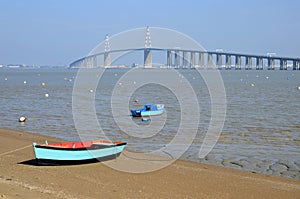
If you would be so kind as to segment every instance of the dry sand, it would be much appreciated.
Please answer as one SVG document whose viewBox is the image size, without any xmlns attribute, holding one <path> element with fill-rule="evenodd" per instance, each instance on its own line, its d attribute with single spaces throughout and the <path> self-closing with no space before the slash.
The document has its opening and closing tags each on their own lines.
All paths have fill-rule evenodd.
<svg viewBox="0 0 300 199">
<path fill-rule="evenodd" d="M 293 179 L 283 178 L 224 168 L 183 161 L 178 161 L 163 169 L 149 173 L 139 174 L 126 173 L 114 170 L 104 164 L 99 162 L 87 164 L 58 166 L 37 166 L 33 164 L 34 154 L 31 146 L 32 142 L 44 143 L 47 138 L 48 143 L 61 141 L 58 139 L 39 135 L 16 131 L 0 129 L 0 198 L 113 198 L 300 198 L 300 181 Z M 109 160 L 113 164 L 118 164 L 118 159 L 126 159 L 123 154 L 116 160 Z M 124 151 L 125 154 L 130 152 Z"/>
</svg>

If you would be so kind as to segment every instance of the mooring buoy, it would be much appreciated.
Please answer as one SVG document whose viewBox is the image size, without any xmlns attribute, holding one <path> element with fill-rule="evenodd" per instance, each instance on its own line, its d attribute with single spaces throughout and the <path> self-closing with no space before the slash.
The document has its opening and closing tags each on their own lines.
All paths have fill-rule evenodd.
<svg viewBox="0 0 300 199">
<path fill-rule="evenodd" d="M 19 122 L 24 122 L 28 119 L 27 118 L 22 116 L 22 117 L 19 118 Z"/>
</svg>

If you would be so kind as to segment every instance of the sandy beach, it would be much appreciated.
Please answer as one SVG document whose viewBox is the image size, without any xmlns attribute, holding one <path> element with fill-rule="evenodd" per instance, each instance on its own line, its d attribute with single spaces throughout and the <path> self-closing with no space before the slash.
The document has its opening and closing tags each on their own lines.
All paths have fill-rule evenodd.
<svg viewBox="0 0 300 199">
<path fill-rule="evenodd" d="M 294 179 L 284 178 L 219 167 L 183 161 L 178 160 L 166 168 L 152 172 L 141 174 L 135 174 L 117 171 L 100 162 L 76 165 L 65 165 L 61 166 L 48 165 L 38 166 L 34 164 L 34 154 L 31 146 L 32 142 L 43 143 L 46 139 L 49 142 L 56 142 L 61 141 L 60 139 L 23 132 L 15 131 L 4 129 L 0 129 L 0 162 L 1 166 L 0 175 L 0 198 L 300 198 L 300 181 Z M 122 155 L 117 159 L 108 161 L 118 164 L 118 159 L 124 159 L 124 155 Z M 128 152 L 124 150 L 124 154 Z"/>
</svg>

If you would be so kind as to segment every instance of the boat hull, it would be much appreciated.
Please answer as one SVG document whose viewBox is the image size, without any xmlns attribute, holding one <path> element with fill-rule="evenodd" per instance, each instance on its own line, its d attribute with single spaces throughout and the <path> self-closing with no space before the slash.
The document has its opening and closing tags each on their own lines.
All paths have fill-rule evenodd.
<svg viewBox="0 0 300 199">
<path fill-rule="evenodd" d="M 143 117 L 152 116 L 159 115 L 163 114 L 163 110 L 155 111 L 138 111 L 132 110 L 131 113 L 132 116 L 135 117 Z"/>
<path fill-rule="evenodd" d="M 45 160 L 66 161 L 73 161 L 90 160 L 94 159 L 107 157 L 120 154 L 122 152 L 126 145 L 126 143 L 122 143 L 114 145 L 92 145 L 91 147 L 77 148 L 58 148 L 45 145 L 38 145 L 35 143 L 33 143 L 33 146 L 36 159 L 41 160 Z"/>
<path fill-rule="evenodd" d="M 157 111 L 149 111 L 141 112 L 141 115 L 142 117 L 149 116 L 161 115 L 163 112 L 163 110 L 159 110 Z"/>
<path fill-rule="evenodd" d="M 164 110 L 164 105 L 160 104 L 156 104 L 158 105 L 145 105 L 145 107 L 141 109 L 131 110 L 131 113 L 132 117 L 145 117 L 159 115 L 163 114 Z M 151 109 L 149 110 L 147 110 L 147 106 L 151 107 Z"/>
</svg>

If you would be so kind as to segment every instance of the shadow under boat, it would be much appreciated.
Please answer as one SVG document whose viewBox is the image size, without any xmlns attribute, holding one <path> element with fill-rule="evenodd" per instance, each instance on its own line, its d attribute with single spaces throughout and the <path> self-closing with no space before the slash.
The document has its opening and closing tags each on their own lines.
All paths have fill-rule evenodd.
<svg viewBox="0 0 300 199">
<path fill-rule="evenodd" d="M 20 162 L 18 164 L 28 165 L 33 166 L 59 166 L 78 165 L 89 164 L 101 162 L 112 160 L 113 160 L 120 156 L 121 153 L 116 153 L 118 154 L 115 154 L 99 158 L 90 159 L 88 160 L 58 160 L 40 159 L 33 159 Z"/>
</svg>

